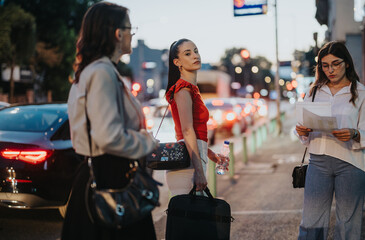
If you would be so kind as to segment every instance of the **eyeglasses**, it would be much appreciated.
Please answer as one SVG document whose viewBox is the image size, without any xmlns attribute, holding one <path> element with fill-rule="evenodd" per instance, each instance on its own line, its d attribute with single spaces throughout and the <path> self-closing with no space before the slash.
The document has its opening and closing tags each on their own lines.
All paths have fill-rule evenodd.
<svg viewBox="0 0 365 240">
<path fill-rule="evenodd" d="M 335 62 L 331 63 L 330 65 L 326 64 L 325 65 L 321 64 L 322 70 L 324 71 L 328 71 L 330 67 L 334 70 L 337 70 L 344 61 L 343 59 L 343 61 Z"/>
<path fill-rule="evenodd" d="M 138 27 L 130 27 L 124 26 L 120 28 L 125 29 L 130 29 L 131 32 L 131 36 L 133 36 L 137 33 L 138 29 Z"/>
</svg>

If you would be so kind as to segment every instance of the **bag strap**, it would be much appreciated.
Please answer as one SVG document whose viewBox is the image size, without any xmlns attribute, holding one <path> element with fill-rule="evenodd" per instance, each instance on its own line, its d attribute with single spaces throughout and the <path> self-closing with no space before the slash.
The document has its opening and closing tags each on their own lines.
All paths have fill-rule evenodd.
<svg viewBox="0 0 365 240">
<path fill-rule="evenodd" d="M 209 199 L 213 200 L 214 198 L 211 193 L 208 187 L 207 186 L 204 190 L 204 191 L 207 195 L 209 198 Z M 194 196 L 196 196 L 196 185 L 194 184 L 192 189 L 190 190 L 189 195 Z"/>
<path fill-rule="evenodd" d="M 176 85 L 175 83 L 174 88 L 170 96 L 168 104 L 166 108 L 163 116 L 160 123 L 156 133 L 154 137 L 156 138 L 161 126 L 164 119 L 167 113 L 168 109 L 168 108 L 170 104 L 173 99 L 175 90 L 176 89 Z"/>
<path fill-rule="evenodd" d="M 312 102 L 314 102 L 315 95 L 318 87 L 316 86 L 314 86 L 313 89 Z M 307 146 L 305 149 L 301 163 L 301 167 L 304 163 L 304 161 L 306 154 L 307 150 Z"/>
</svg>

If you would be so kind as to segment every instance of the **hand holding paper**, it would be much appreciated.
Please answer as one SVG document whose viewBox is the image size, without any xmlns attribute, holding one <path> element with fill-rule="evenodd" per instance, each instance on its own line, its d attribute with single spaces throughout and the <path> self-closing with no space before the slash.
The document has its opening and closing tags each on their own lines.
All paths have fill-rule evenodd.
<svg viewBox="0 0 365 240">
<path fill-rule="evenodd" d="M 330 132 L 333 130 L 338 128 L 336 117 L 332 117 L 331 108 L 331 102 L 298 102 L 296 105 L 296 111 L 298 123 L 308 128 L 310 128 L 314 131 Z"/>
</svg>

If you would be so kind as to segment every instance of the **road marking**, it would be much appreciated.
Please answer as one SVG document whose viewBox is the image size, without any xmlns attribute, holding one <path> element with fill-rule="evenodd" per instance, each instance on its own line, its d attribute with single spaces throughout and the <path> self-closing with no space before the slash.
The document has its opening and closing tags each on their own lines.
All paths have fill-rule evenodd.
<svg viewBox="0 0 365 240">
<path fill-rule="evenodd" d="M 293 209 L 291 210 L 256 210 L 238 211 L 232 211 L 232 215 L 257 215 L 274 214 L 286 214 L 290 213 L 295 214 L 302 213 L 303 211 L 303 209 Z M 331 211 L 335 211 L 335 207 L 333 205 L 331 208 Z"/>
<path fill-rule="evenodd" d="M 232 215 L 257 215 L 274 214 L 279 214 L 298 213 L 302 213 L 303 210 L 301 209 L 294 209 L 292 210 L 260 210 L 242 211 L 234 211 L 233 210 Z"/>
</svg>

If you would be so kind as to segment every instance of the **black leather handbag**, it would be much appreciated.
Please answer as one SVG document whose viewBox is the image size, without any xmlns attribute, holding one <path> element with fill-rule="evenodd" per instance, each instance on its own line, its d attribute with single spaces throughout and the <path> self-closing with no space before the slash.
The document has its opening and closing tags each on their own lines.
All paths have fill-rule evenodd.
<svg viewBox="0 0 365 240">
<path fill-rule="evenodd" d="M 305 186 L 306 173 L 308 165 L 309 164 L 304 164 L 304 160 L 306 155 L 307 148 L 306 147 L 302 160 L 301 165 L 294 167 L 292 174 L 293 182 L 292 180 L 293 188 L 304 188 Z"/>
<path fill-rule="evenodd" d="M 89 189 L 88 187 L 86 191 L 85 198 L 86 203 L 90 202 L 94 208 L 90 212 L 90 207 L 88 207 L 88 213 L 91 220 L 95 222 L 92 212 L 94 212 L 97 218 L 97 222 L 110 228 L 115 228 L 119 229 L 130 225 L 148 216 L 155 207 L 160 205 L 159 202 L 159 192 L 158 185 L 162 185 L 151 177 L 148 173 L 138 166 L 137 161 L 127 174 L 130 181 L 125 187 L 118 189 L 103 188 L 99 189 L 97 186 L 93 169 L 92 158 L 88 157 L 88 162 L 90 173 L 89 185 L 91 189 L 91 200 L 88 195 Z"/>
<path fill-rule="evenodd" d="M 146 163 L 148 167 L 154 170 L 162 170 L 181 169 L 186 168 L 190 166 L 190 157 L 185 144 L 182 140 L 181 142 L 176 142 L 160 143 L 158 148 L 153 151 L 153 152 L 146 156 Z M 162 118 L 158 129 L 156 133 L 155 138 L 156 138 L 161 126 L 164 119 L 167 113 L 169 105 L 168 105 Z M 172 101 L 176 85 L 175 86 L 169 100 L 169 104 Z"/>
<path fill-rule="evenodd" d="M 180 142 L 160 143 L 158 148 L 146 157 L 147 167 L 156 170 L 160 170 L 181 169 L 186 168 L 190 166 L 190 157 L 184 142 Z"/>
</svg>

